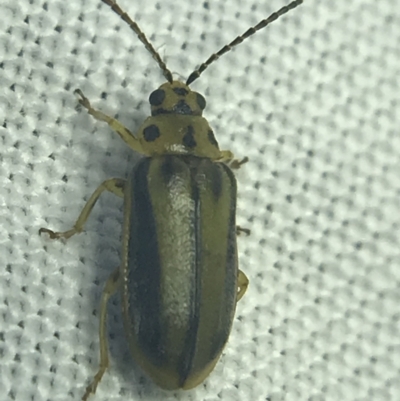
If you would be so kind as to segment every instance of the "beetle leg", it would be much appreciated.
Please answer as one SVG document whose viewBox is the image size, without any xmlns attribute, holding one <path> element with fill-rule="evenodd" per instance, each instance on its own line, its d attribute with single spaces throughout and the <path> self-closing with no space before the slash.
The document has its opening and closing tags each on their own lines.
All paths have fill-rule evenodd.
<svg viewBox="0 0 400 401">
<path fill-rule="evenodd" d="M 237 302 L 242 298 L 246 291 L 249 284 L 249 281 L 246 275 L 240 270 L 239 269 L 238 277 L 238 281 L 237 283 L 238 287 L 237 298 Z"/>
<path fill-rule="evenodd" d="M 228 164 L 231 169 L 239 169 L 241 166 L 249 161 L 249 159 L 246 155 L 246 157 L 244 157 L 240 160 L 236 159 L 231 160 Z"/>
<path fill-rule="evenodd" d="M 119 286 L 119 267 L 110 275 L 106 283 L 102 294 L 100 308 L 100 322 L 99 331 L 100 353 L 100 359 L 99 368 L 91 383 L 87 387 L 85 393 L 82 398 L 82 401 L 86 401 L 89 396 L 95 393 L 97 387 L 109 365 L 108 347 L 107 330 L 107 305 L 110 298 L 116 291 Z"/>
<path fill-rule="evenodd" d="M 229 164 L 229 162 L 233 160 L 234 159 L 234 155 L 231 151 L 227 150 L 223 150 L 221 151 L 220 152 L 220 156 L 217 161 Z"/>
<path fill-rule="evenodd" d="M 246 228 L 244 228 L 240 226 L 236 226 L 236 234 L 239 235 L 242 233 L 247 234 L 245 235 L 249 235 L 251 234 L 251 230 Z"/>
<path fill-rule="evenodd" d="M 126 181 L 122 179 L 116 178 L 105 180 L 97 189 L 96 189 L 87 202 L 81 212 L 77 220 L 72 229 L 64 232 L 55 232 L 47 228 L 40 228 L 39 234 L 44 233 L 48 233 L 51 239 L 56 239 L 63 238 L 67 239 L 74 235 L 74 234 L 79 233 L 83 230 L 83 227 L 87 220 L 96 202 L 102 193 L 106 190 L 111 192 L 118 196 L 123 197 L 124 186 Z"/>
<path fill-rule="evenodd" d="M 234 154 L 230 151 L 226 150 L 220 152 L 221 157 L 217 160 L 226 164 L 231 168 L 234 169 L 238 169 L 244 164 L 248 162 L 248 157 L 244 157 L 243 159 L 239 160 L 234 158 Z"/>
<path fill-rule="evenodd" d="M 88 113 L 98 120 L 106 122 L 113 130 L 117 132 L 124 142 L 131 148 L 135 151 L 139 153 L 146 154 L 141 145 L 139 141 L 130 131 L 117 120 L 92 107 L 89 100 L 86 98 L 80 89 L 76 89 L 75 93 L 79 95 L 79 102 L 83 107 L 87 109 Z"/>
</svg>

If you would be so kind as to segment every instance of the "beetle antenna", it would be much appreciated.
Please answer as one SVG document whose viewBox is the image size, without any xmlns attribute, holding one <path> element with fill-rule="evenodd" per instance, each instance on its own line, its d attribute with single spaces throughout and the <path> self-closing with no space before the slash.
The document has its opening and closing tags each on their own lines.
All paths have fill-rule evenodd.
<svg viewBox="0 0 400 401">
<path fill-rule="evenodd" d="M 135 32 L 139 39 L 158 64 L 162 71 L 165 78 L 172 84 L 173 79 L 172 74 L 168 69 L 165 63 L 149 41 L 145 35 L 141 30 L 136 22 L 131 19 L 127 13 L 122 10 L 115 0 L 102 0 L 102 2 L 108 5 L 122 20 L 128 24 L 131 29 Z"/>
<path fill-rule="evenodd" d="M 230 51 L 234 47 L 240 44 L 246 39 L 254 34 L 258 31 L 264 28 L 277 19 L 291 10 L 295 8 L 299 5 L 303 3 L 303 0 L 296 0 L 285 6 L 271 14 L 268 18 L 264 19 L 254 26 L 250 28 L 245 32 L 241 35 L 237 37 L 230 43 L 222 48 L 216 53 L 212 54 L 200 67 L 190 74 L 186 82 L 187 85 L 189 85 L 200 76 L 201 73 L 211 64 L 224 54 Z"/>
</svg>

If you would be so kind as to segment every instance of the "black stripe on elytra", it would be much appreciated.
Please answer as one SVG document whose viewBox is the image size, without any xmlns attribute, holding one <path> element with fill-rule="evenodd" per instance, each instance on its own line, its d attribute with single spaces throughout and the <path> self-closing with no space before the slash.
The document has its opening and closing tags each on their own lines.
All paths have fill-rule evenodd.
<svg viewBox="0 0 400 401">
<path fill-rule="evenodd" d="M 132 329 L 136 333 L 139 347 L 153 363 L 160 365 L 165 358 L 164 345 L 165 338 L 160 320 L 161 310 L 160 287 L 160 262 L 155 222 L 151 197 L 148 186 L 149 180 L 148 174 L 152 159 L 144 157 L 138 164 L 131 175 L 132 199 L 132 210 L 129 224 L 130 234 L 128 245 L 128 269 L 127 275 L 128 313 L 133 325 Z"/>
<path fill-rule="evenodd" d="M 230 190 L 229 197 L 229 217 L 227 233 L 228 237 L 227 241 L 225 273 L 225 288 L 224 292 L 225 296 L 221 306 L 222 310 L 220 315 L 221 317 L 218 328 L 210 346 L 210 360 L 214 359 L 219 355 L 227 340 L 231 331 L 231 327 L 234 311 L 236 307 L 237 279 L 238 270 L 237 263 L 236 232 L 236 207 L 237 187 L 235 177 L 230 168 L 221 162 L 219 166 L 224 170 L 223 174 L 230 180 L 227 186 Z"/>
<path fill-rule="evenodd" d="M 216 200 L 220 198 L 222 190 L 223 182 L 223 172 L 222 170 L 224 165 L 221 163 L 215 163 L 211 164 L 211 168 L 212 166 L 210 178 L 211 190 Z"/>
<path fill-rule="evenodd" d="M 176 168 L 176 163 L 174 163 L 176 156 L 167 155 L 163 157 L 163 162 L 160 168 L 161 173 L 163 178 L 163 180 L 167 185 L 179 172 Z"/>
<path fill-rule="evenodd" d="M 191 173 L 191 198 L 195 204 L 195 213 L 193 219 L 194 224 L 195 246 L 195 265 L 192 269 L 193 275 L 193 284 L 191 287 L 190 301 L 191 299 L 190 312 L 189 327 L 187 331 L 183 349 L 181 355 L 178 369 L 179 377 L 179 386 L 182 387 L 192 372 L 192 366 L 194 358 L 195 358 L 200 316 L 201 273 L 203 273 L 198 269 L 202 266 L 201 255 L 201 249 L 200 249 L 202 241 L 200 220 L 202 217 L 200 214 L 200 205 L 199 184 L 195 178 L 195 170 L 193 175 Z"/>
</svg>

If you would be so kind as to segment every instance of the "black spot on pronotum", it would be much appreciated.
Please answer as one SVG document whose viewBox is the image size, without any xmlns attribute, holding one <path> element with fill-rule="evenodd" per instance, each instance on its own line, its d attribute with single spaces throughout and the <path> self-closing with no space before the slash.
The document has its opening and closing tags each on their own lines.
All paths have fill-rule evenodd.
<svg viewBox="0 0 400 401">
<path fill-rule="evenodd" d="M 182 142 L 184 146 L 191 149 L 195 147 L 197 145 L 196 141 L 194 137 L 194 129 L 192 125 L 190 125 L 187 127 L 187 131 L 183 137 L 183 138 Z"/>
<path fill-rule="evenodd" d="M 198 93 L 196 93 L 197 99 L 197 103 L 200 109 L 203 110 L 204 110 L 206 106 L 206 102 L 205 97 Z"/>
<path fill-rule="evenodd" d="M 209 142 L 214 146 L 218 147 L 218 142 L 217 142 L 213 132 L 212 130 L 209 130 L 207 135 L 208 137 Z"/>
<path fill-rule="evenodd" d="M 175 113 L 180 114 L 187 115 L 191 115 L 192 113 L 192 111 L 189 105 L 182 99 L 174 105 L 173 109 Z"/>
<path fill-rule="evenodd" d="M 165 91 L 161 89 L 157 89 L 151 93 L 149 97 L 149 101 L 152 106 L 158 106 L 162 104 L 165 98 Z"/>
<path fill-rule="evenodd" d="M 148 142 L 152 142 L 156 140 L 161 134 L 159 128 L 155 125 L 151 125 L 145 128 L 144 127 L 143 133 L 144 139 Z"/>
<path fill-rule="evenodd" d="M 188 94 L 188 90 L 184 88 L 178 87 L 177 88 L 173 88 L 174 93 L 175 93 L 180 96 L 186 96 Z"/>
</svg>

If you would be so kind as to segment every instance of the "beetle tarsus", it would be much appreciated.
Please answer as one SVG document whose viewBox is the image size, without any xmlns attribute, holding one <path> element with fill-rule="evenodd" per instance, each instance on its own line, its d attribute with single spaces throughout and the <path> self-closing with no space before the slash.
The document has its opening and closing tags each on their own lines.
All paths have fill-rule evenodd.
<svg viewBox="0 0 400 401">
<path fill-rule="evenodd" d="M 40 228 L 39 231 L 39 235 L 45 233 L 49 235 L 50 239 L 67 239 L 80 231 L 75 228 L 74 228 L 64 232 L 55 232 L 49 229 L 45 228 Z"/>
<path fill-rule="evenodd" d="M 89 110 L 92 109 L 90 102 L 86 96 L 83 93 L 80 89 L 77 89 L 73 92 L 79 96 L 78 102 L 85 108 Z"/>
</svg>

